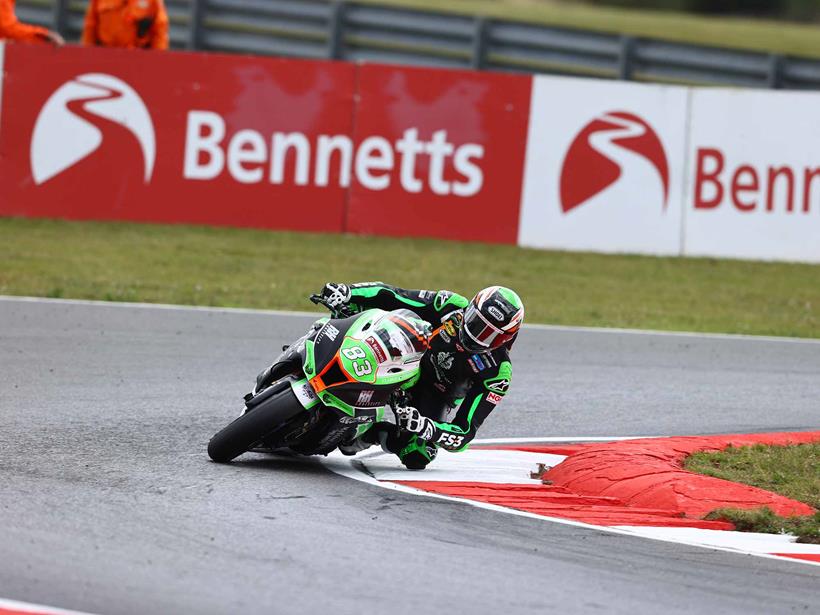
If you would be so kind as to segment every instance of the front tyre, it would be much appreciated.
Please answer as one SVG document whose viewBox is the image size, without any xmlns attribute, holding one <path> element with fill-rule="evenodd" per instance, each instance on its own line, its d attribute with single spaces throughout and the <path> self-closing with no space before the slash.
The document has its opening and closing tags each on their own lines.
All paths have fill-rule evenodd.
<svg viewBox="0 0 820 615">
<path fill-rule="evenodd" d="M 243 453 L 253 448 L 269 435 L 276 431 L 305 410 L 294 394 L 289 385 L 251 409 L 228 425 L 211 438 L 208 445 L 208 455 L 214 462 L 227 463 Z"/>
</svg>

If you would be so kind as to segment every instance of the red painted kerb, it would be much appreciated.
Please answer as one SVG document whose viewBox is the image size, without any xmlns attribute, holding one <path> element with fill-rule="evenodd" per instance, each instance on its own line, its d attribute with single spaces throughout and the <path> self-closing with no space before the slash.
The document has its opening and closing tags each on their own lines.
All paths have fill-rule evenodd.
<svg viewBox="0 0 820 615">
<path fill-rule="evenodd" d="M 815 511 L 810 506 L 764 490 L 686 471 L 682 468 L 684 458 L 698 451 L 719 451 L 729 446 L 770 445 L 792 445 L 820 441 L 820 431 L 808 432 L 652 438 L 580 445 L 523 445 L 504 447 L 490 447 L 570 455 L 543 476 L 553 484 L 537 485 L 474 483 L 451 483 L 427 481 L 396 481 L 422 490 L 495 504 L 542 515 L 607 526 L 624 525 L 676 526 L 724 530 L 734 529 L 730 522 L 706 521 L 701 518 L 716 508 L 756 508 L 767 506 L 781 516 L 809 515 Z"/>
<path fill-rule="evenodd" d="M 717 508 L 726 507 L 750 509 L 767 506 L 780 516 L 810 515 L 815 510 L 803 503 L 760 489 L 686 471 L 682 467 L 685 458 L 697 451 L 719 451 L 731 446 L 739 447 L 757 444 L 776 445 L 792 445 L 820 441 L 820 432 L 757 434 L 680 437 L 617 441 L 598 446 L 591 446 L 569 457 L 543 477 L 576 493 L 615 497 L 630 506 L 658 508 L 683 514 L 690 517 L 702 517 Z"/>
</svg>

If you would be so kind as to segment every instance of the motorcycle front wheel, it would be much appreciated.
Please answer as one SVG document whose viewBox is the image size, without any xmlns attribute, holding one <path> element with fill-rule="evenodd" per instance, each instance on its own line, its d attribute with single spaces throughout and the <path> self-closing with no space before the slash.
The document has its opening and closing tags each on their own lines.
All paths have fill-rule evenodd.
<svg viewBox="0 0 820 615">
<path fill-rule="evenodd" d="M 267 437 L 282 427 L 305 410 L 301 403 L 297 400 L 289 384 L 278 391 L 233 421 L 211 438 L 208 445 L 208 455 L 214 462 L 227 463 L 247 451 L 255 447 Z"/>
</svg>

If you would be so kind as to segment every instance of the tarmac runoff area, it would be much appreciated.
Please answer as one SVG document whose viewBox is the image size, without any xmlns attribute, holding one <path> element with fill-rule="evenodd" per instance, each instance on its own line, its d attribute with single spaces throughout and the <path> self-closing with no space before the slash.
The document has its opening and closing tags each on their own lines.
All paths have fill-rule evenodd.
<svg viewBox="0 0 820 615">
<path fill-rule="evenodd" d="M 604 532 L 577 521 L 545 522 L 543 516 L 504 513 L 460 501 L 414 494 L 349 480 L 326 468 L 337 459 L 283 459 L 249 455 L 226 467 L 206 461 L 206 441 L 236 413 L 254 377 L 281 345 L 297 337 L 316 315 L 116 305 L 0 298 L 0 409 L 5 427 L 0 434 L 0 594 L 9 599 L 92 613 L 266 613 L 281 611 L 359 613 L 385 608 L 401 614 L 451 604 L 476 613 L 529 612 L 732 613 L 810 612 L 817 607 L 820 566 L 643 538 L 619 526 Z M 820 388 L 820 343 L 808 341 L 527 327 L 513 353 L 514 371 L 512 392 L 480 431 L 484 439 L 570 440 L 536 444 L 553 452 L 509 451 L 504 454 L 538 456 L 545 465 L 569 453 L 572 441 L 640 435 L 801 432 L 818 430 L 817 392 Z M 440 455 L 435 471 L 483 452 Z M 420 481 L 426 473 L 400 473 L 404 482 Z M 478 476 L 486 481 L 491 468 L 485 463 Z M 535 468 L 527 457 L 524 481 Z"/>
</svg>

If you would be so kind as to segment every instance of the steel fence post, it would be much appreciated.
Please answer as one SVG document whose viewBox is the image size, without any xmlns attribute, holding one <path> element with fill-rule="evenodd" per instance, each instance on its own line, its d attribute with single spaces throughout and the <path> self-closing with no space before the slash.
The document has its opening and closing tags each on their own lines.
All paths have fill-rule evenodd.
<svg viewBox="0 0 820 615">
<path fill-rule="evenodd" d="M 784 57 L 779 54 L 773 53 L 769 55 L 769 60 L 766 83 L 767 87 L 771 89 L 778 89 L 782 87 L 782 83 L 784 63 Z"/>
<path fill-rule="evenodd" d="M 489 23 L 488 20 L 482 17 L 476 17 L 474 23 L 470 65 L 473 70 L 480 70 L 485 69 L 487 52 Z"/>
<path fill-rule="evenodd" d="M 69 0 L 56 0 L 53 9 L 52 17 L 53 23 L 53 29 L 61 34 L 64 38 L 68 37 L 67 27 L 68 23 Z"/>
<path fill-rule="evenodd" d="M 201 35 L 206 7 L 206 0 L 190 0 L 189 25 L 188 39 L 186 46 L 188 50 L 197 50 L 201 48 L 201 43 L 202 39 Z"/>
<path fill-rule="evenodd" d="M 620 39 L 620 46 L 618 56 L 618 73 L 617 78 L 621 80 L 632 80 L 633 76 L 633 72 L 634 54 L 636 42 L 635 38 L 624 34 Z"/>
<path fill-rule="evenodd" d="M 345 0 L 337 0 L 332 4 L 328 28 L 327 57 L 333 59 L 342 59 L 344 56 L 344 17 L 346 6 Z"/>
</svg>

